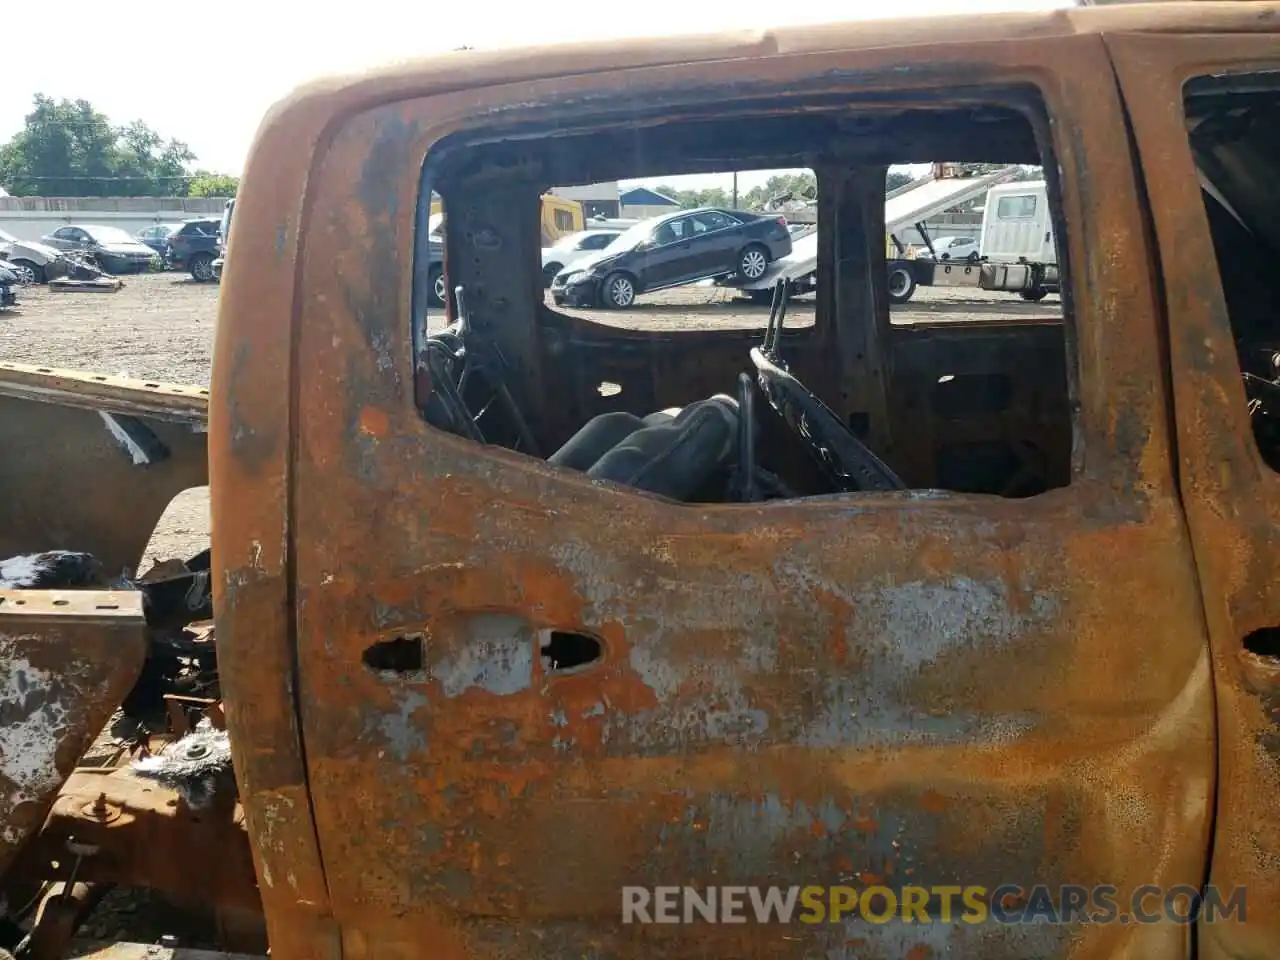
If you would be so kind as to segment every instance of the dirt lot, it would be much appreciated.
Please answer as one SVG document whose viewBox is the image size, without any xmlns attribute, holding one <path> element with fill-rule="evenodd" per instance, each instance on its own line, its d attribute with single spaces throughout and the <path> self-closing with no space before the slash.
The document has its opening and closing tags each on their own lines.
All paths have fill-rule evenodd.
<svg viewBox="0 0 1280 960">
<path fill-rule="evenodd" d="M 23 289 L 18 309 L 0 312 L 0 359 L 191 384 L 205 384 L 209 380 L 218 290 L 216 285 L 195 283 L 185 274 L 168 273 L 129 278 L 118 294 L 52 293 L 43 288 Z M 761 327 L 769 311 L 722 287 L 691 286 L 642 297 L 633 309 L 625 311 L 565 311 L 607 323 L 653 329 L 728 328 Z M 894 323 L 947 320 L 960 322 L 991 317 L 1023 317 L 1061 314 L 1061 305 L 1055 296 L 1039 304 L 1028 304 L 1013 295 L 923 288 L 909 304 L 893 309 Z M 188 555 L 205 547 L 208 535 L 208 501 L 206 489 L 188 491 L 175 500 L 163 518 L 148 553 L 150 559 Z M 814 313 L 813 297 L 805 297 L 790 305 L 787 326 L 812 324 Z"/>
</svg>

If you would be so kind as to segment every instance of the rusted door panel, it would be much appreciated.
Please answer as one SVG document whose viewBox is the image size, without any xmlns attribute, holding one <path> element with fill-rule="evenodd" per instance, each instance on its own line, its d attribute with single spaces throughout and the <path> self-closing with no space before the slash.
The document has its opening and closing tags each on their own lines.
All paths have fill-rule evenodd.
<svg viewBox="0 0 1280 960">
<path fill-rule="evenodd" d="M 626 410 L 641 416 L 659 409 L 687 404 L 720 393 L 734 393 L 736 376 L 763 335 L 763 314 L 759 330 L 693 331 L 678 333 L 625 329 L 576 320 L 549 324 L 543 335 L 545 368 L 556 370 L 557 394 L 563 389 L 566 402 L 548 405 L 548 418 L 553 450 L 591 417 L 613 410 Z M 811 327 L 786 335 L 784 351 L 792 370 L 820 393 L 832 382 L 831 364 L 826 362 L 835 339 Z"/>
<path fill-rule="evenodd" d="M 346 119 L 307 185 L 317 228 L 308 234 L 297 323 L 297 430 L 292 530 L 296 549 L 297 691 L 310 795 L 329 899 L 348 957 L 463 957 L 853 956 L 899 957 L 918 946 L 974 958 L 1182 956 L 1187 930 L 1176 926 L 998 927 L 867 925 L 637 928 L 620 925 L 620 885 L 756 883 L 1024 883 L 1197 884 L 1204 874 L 1214 770 L 1209 662 L 1191 555 L 1173 487 L 1152 292 L 1111 249 L 1143 250 L 1142 223 L 1108 60 L 1097 37 L 974 46 L 946 45 L 800 58 L 778 57 L 628 73 L 628 89 L 716 81 L 714 96 L 733 96 L 736 82 L 855 71 L 861 89 L 967 83 L 978 73 L 1040 83 L 1055 117 L 1080 336 L 1080 467 L 1072 487 L 1020 503 L 987 498 L 843 497 L 760 507 L 696 508 L 664 503 L 430 430 L 413 407 L 408 262 L 382 254 L 409 247 L 420 157 L 460 115 L 608 90 L 612 77 L 583 76 L 388 105 Z M 546 630 L 584 631 L 603 642 L 604 659 L 572 675 L 549 674 L 538 652 Z M 395 639 L 422 658 L 399 674 L 371 670 L 362 659 L 373 644 Z"/>
<path fill-rule="evenodd" d="M 136 570 L 157 523 L 175 495 L 209 481 L 205 428 L 207 391 L 201 388 L 152 383 L 84 373 L 0 364 L 0 488 L 6 495 L 0 499 L 0 559 L 19 554 L 57 549 L 88 552 L 98 559 L 111 577 L 127 568 Z"/>
<path fill-rule="evenodd" d="M 1254 630 L 1280 625 L 1280 480 L 1259 457 L 1246 412 L 1246 400 L 1201 192 L 1185 129 L 1182 86 L 1191 77 L 1211 73 L 1280 68 L 1280 35 L 1166 37 L 1116 36 L 1109 39 L 1141 154 L 1164 278 L 1181 487 L 1202 588 L 1213 658 L 1219 745 L 1219 779 L 1210 881 L 1222 888 L 1247 886 L 1248 921 L 1202 925 L 1199 935 L 1202 958 L 1260 958 L 1280 955 L 1280 818 L 1276 790 L 1280 777 L 1280 666 L 1244 650 L 1244 638 Z"/>
<path fill-rule="evenodd" d="M 141 597 L 138 592 L 69 591 L 0 591 L 0 875 L 6 870 L 28 836 L 41 827 L 58 791 L 88 747 L 137 680 L 146 655 L 148 638 Z"/>
<path fill-rule="evenodd" d="M 895 325 L 891 332 L 893 363 L 891 415 L 894 421 L 893 435 L 906 441 L 897 443 L 894 466 L 910 486 L 956 488 L 945 482 L 948 451 L 970 445 L 1006 444 L 1010 451 L 1024 458 L 1024 470 L 1043 473 L 1050 487 L 1064 486 L 1070 479 L 1071 433 L 1062 323 L 1051 319 L 1023 324 L 949 323 L 934 325 Z"/>
</svg>

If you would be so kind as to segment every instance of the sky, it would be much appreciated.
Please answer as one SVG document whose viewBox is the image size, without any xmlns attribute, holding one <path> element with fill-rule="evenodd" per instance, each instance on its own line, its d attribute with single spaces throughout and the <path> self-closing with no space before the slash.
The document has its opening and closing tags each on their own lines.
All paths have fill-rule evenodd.
<svg viewBox="0 0 1280 960">
<path fill-rule="evenodd" d="M 5 85 L 0 101 L 0 144 L 20 130 L 35 93 L 70 99 L 85 98 L 117 124 L 141 119 L 164 136 L 188 142 L 203 168 L 238 175 L 260 120 L 271 105 L 304 82 L 326 74 L 355 70 L 460 47 L 497 48 L 555 42 L 590 42 L 626 36 L 655 36 L 870 18 L 886 15 L 917 16 L 1069 6 L 1072 0 L 912 0 L 898 8 L 877 0 L 812 0 L 802 8 L 772 0 L 647 0 L 637 8 L 572 0 L 548 4 L 497 0 L 426 2 L 368 0 L 327 6 L 298 0 L 222 0 L 210 7 L 153 6 L 126 17 L 104 14 L 87 0 L 64 0 L 63 11 L 83 7 L 94 27 L 33 34 L 57 39 L 57 43 L 9 42 L 4 47 Z M 681 188 L 707 187 L 716 180 L 658 177 Z M 738 183 L 743 193 L 767 177 L 746 173 Z"/>
</svg>

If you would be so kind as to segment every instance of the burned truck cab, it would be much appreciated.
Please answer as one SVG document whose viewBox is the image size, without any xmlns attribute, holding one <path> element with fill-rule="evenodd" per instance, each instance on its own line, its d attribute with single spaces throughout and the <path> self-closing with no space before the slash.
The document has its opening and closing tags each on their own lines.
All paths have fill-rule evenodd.
<svg viewBox="0 0 1280 960">
<path fill-rule="evenodd" d="M 1155 141 L 1136 151 L 1106 32 L 1112 26 L 1165 39 L 1152 11 L 1110 10 L 826 28 L 523 54 L 461 54 L 305 89 L 267 117 L 245 173 L 221 307 L 209 422 L 218 639 L 227 721 L 274 957 L 437 957 L 880 956 L 1177 956 L 1199 934 L 1188 924 L 878 925 L 856 915 L 816 925 L 625 924 L 620 909 L 623 888 L 750 886 L 884 888 L 1172 887 L 1273 881 L 1239 844 L 1209 859 L 1215 808 L 1274 854 L 1277 828 L 1244 792 L 1214 792 L 1224 762 L 1243 783 L 1264 783 L 1276 760 L 1220 754 L 1214 684 L 1234 690 L 1236 744 L 1261 725 L 1240 677 L 1216 680 L 1210 664 L 1238 658 L 1240 639 L 1202 593 L 1200 535 L 1184 510 L 1177 462 L 1188 399 L 1172 400 L 1165 299 L 1177 286 L 1160 265 L 1145 197 L 1148 155 L 1194 170 L 1183 125 L 1164 129 L 1155 108 L 1132 128 Z M 815 297 L 719 323 L 711 304 L 685 299 L 683 312 L 558 309 L 542 291 L 538 197 L 555 185 L 797 167 L 817 174 L 819 253 Z M 940 306 L 905 316 L 891 312 L 885 281 L 884 200 L 888 167 L 942 162 L 1042 167 L 1063 276 L 1061 305 Z M 445 307 L 427 285 L 431 194 L 447 211 Z M 1204 942 L 1276 942 L 1273 920 L 1264 935 L 1219 927 Z M 1213 318 L 1191 312 L 1179 343 L 1190 344 Z M 1236 9 L 1218 15 L 1243 32 L 1253 21 Z M 1203 222 L 1175 228 L 1207 244 Z M 606 251 L 588 269 L 614 270 Z"/>
</svg>

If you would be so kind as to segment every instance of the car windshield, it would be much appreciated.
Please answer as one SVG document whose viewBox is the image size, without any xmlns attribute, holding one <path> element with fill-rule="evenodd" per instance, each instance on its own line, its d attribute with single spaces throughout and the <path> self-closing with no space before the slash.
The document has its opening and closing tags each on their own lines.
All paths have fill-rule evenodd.
<svg viewBox="0 0 1280 960">
<path fill-rule="evenodd" d="M 603 249 L 602 254 L 614 254 L 624 252 L 632 249 L 640 242 L 650 236 L 657 221 L 653 220 L 646 220 L 631 227 L 619 235 Z"/>
<path fill-rule="evenodd" d="M 133 243 L 137 241 L 122 229 L 117 227 L 92 225 L 81 228 L 98 243 Z"/>
</svg>

